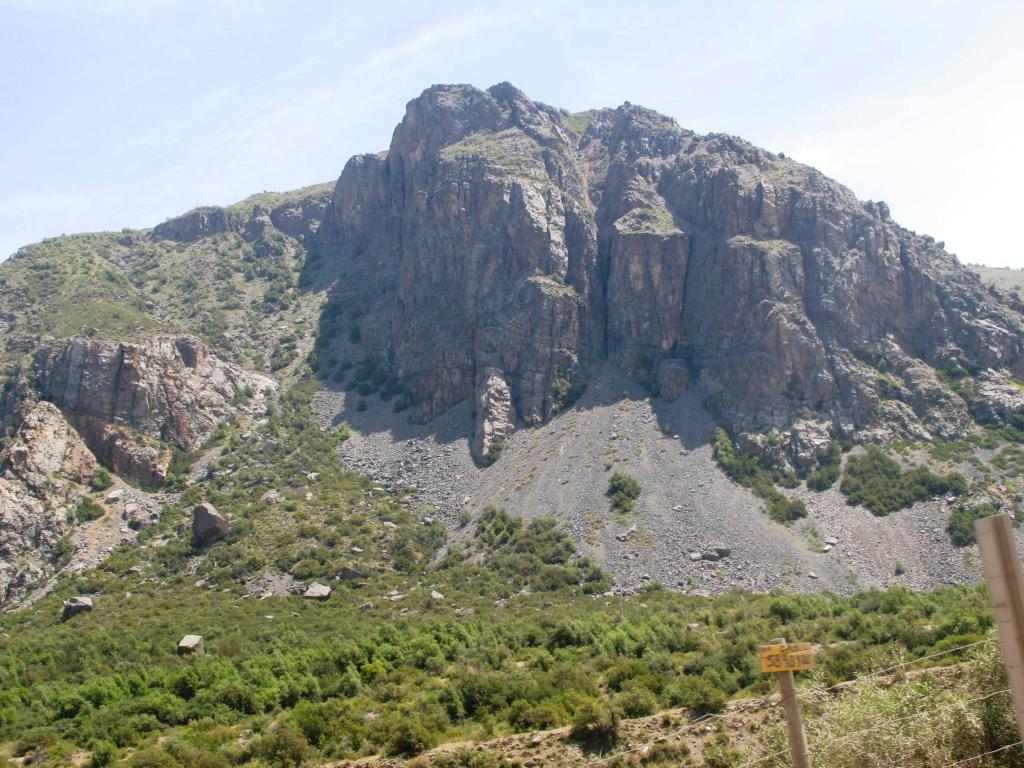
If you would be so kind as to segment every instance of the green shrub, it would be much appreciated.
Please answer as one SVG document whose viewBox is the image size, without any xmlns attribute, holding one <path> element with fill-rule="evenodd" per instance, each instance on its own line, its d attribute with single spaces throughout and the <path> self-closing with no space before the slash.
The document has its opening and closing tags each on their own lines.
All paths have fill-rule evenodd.
<svg viewBox="0 0 1024 768">
<path fill-rule="evenodd" d="M 841 472 L 842 452 L 838 443 L 834 441 L 829 444 L 825 455 L 820 461 L 818 466 L 807 476 L 807 485 L 809 489 L 821 492 L 832 487 L 838 479 Z"/>
<path fill-rule="evenodd" d="M 104 515 L 105 511 L 102 506 L 89 497 L 84 497 L 79 504 L 74 513 L 76 521 L 80 523 L 88 522 L 98 519 Z"/>
<path fill-rule="evenodd" d="M 288 727 L 281 727 L 277 731 L 262 736 L 253 742 L 249 750 L 251 757 L 264 762 L 276 768 L 298 768 L 305 760 L 310 752 L 310 747 L 302 733 L 296 729 Z"/>
<path fill-rule="evenodd" d="M 593 699 L 584 702 L 577 710 L 573 718 L 570 734 L 572 739 L 585 745 L 590 749 L 610 747 L 617 743 L 619 735 L 619 728 L 618 717 L 612 708 L 597 700 Z"/>
<path fill-rule="evenodd" d="M 112 486 L 114 481 L 112 475 L 107 469 L 100 467 L 90 481 L 89 485 L 93 491 L 99 492 L 107 490 Z"/>
<path fill-rule="evenodd" d="M 489 446 L 484 458 L 484 463 L 488 466 L 492 465 L 500 459 L 504 450 L 504 445 L 499 442 L 493 442 Z"/>
<path fill-rule="evenodd" d="M 646 716 L 654 713 L 659 707 L 658 699 L 651 691 L 642 685 L 634 682 L 630 684 L 621 692 L 615 696 L 613 702 L 617 709 L 627 718 L 634 718 Z"/>
<path fill-rule="evenodd" d="M 391 755 L 410 756 L 416 755 L 430 748 L 433 744 L 430 732 L 420 723 L 411 717 L 402 717 L 390 730 L 391 734 L 386 751 Z"/>
<path fill-rule="evenodd" d="M 984 503 L 969 507 L 962 505 L 956 506 L 952 512 L 947 527 L 947 531 L 954 544 L 958 546 L 968 546 L 976 542 L 974 522 L 979 519 L 992 515 L 998 512 L 992 505 Z"/>
<path fill-rule="evenodd" d="M 641 488 L 637 480 L 628 474 L 621 472 L 615 472 L 610 478 L 606 495 L 610 497 L 612 511 L 618 514 L 625 515 L 632 514 L 635 510 L 635 503 L 641 493 Z"/>
<path fill-rule="evenodd" d="M 95 742 L 91 746 L 91 756 L 87 764 L 88 768 L 104 768 L 115 763 L 120 756 L 120 751 L 115 744 L 109 741 L 100 740 Z"/>
<path fill-rule="evenodd" d="M 959 474 L 936 475 L 924 467 L 918 466 L 905 471 L 878 446 L 869 445 L 862 455 L 848 457 L 840 489 L 847 498 L 847 503 L 863 505 L 876 515 L 883 516 L 934 496 L 948 494 L 961 495 L 967 492 L 967 481 Z"/>
</svg>

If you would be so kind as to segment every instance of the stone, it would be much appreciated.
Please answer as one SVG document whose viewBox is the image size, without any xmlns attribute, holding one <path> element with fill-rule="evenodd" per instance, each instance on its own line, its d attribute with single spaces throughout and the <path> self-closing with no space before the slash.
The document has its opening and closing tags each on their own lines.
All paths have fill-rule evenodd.
<svg viewBox="0 0 1024 768">
<path fill-rule="evenodd" d="M 25 595 L 32 586 L 53 573 L 57 566 L 55 550 L 71 530 L 73 523 L 67 512 L 89 491 L 87 485 L 98 471 L 98 463 L 86 444 L 57 407 L 50 403 L 25 400 L 16 405 L 10 415 L 12 432 L 0 452 L 0 604 Z"/>
<path fill-rule="evenodd" d="M 624 531 L 616 535 L 616 539 L 623 543 L 633 536 L 637 529 L 637 525 L 632 525 L 631 527 Z"/>
<path fill-rule="evenodd" d="M 828 545 L 835 546 L 839 544 L 839 539 L 834 536 L 830 536 L 824 539 L 824 543 Z"/>
<path fill-rule="evenodd" d="M 515 429 L 515 416 L 512 404 L 511 391 L 502 371 L 493 367 L 487 367 L 482 372 L 477 385 L 476 406 L 476 427 L 471 447 L 472 454 L 479 463 L 487 464 L 495 462 Z"/>
<path fill-rule="evenodd" d="M 116 488 L 109 491 L 106 495 L 104 501 L 108 504 L 113 504 L 118 502 L 124 495 L 124 490 L 121 488 Z"/>
<path fill-rule="evenodd" d="M 702 553 L 694 551 L 689 553 L 689 558 L 692 562 L 696 562 L 702 560 Z"/>
<path fill-rule="evenodd" d="M 689 370 L 685 361 L 680 359 L 668 359 L 662 361 L 658 370 L 658 384 L 660 396 L 672 400 L 676 399 L 689 388 Z"/>
<path fill-rule="evenodd" d="M 92 611 L 94 607 L 93 601 L 88 597 L 80 596 L 76 596 L 68 599 L 63 602 L 63 609 L 62 616 L 65 621 L 78 614 Z"/>
<path fill-rule="evenodd" d="M 164 441 L 187 451 L 196 450 L 228 416 L 237 410 L 235 403 L 243 388 L 252 392 L 253 405 L 263 408 L 266 393 L 277 389 L 274 380 L 220 359 L 194 336 L 152 336 L 138 343 L 122 343 L 93 338 L 73 338 L 62 341 L 44 340 L 34 353 L 33 364 L 39 395 L 65 411 L 96 455 L 113 466 L 119 461 L 131 464 L 124 451 L 156 448 L 154 460 L 162 462 L 167 449 L 161 450 L 151 441 Z"/>
<path fill-rule="evenodd" d="M 430 597 L 435 600 L 444 600 L 444 595 L 436 590 L 431 590 Z"/>
<path fill-rule="evenodd" d="M 207 206 L 194 209 L 185 214 L 168 220 L 154 227 L 153 232 L 154 237 L 168 239 L 181 242 L 191 242 L 207 236 L 221 233 L 240 226 L 241 222 L 234 219 L 226 209 L 216 206 Z"/>
<path fill-rule="evenodd" d="M 227 535 L 230 531 L 230 522 L 218 512 L 214 506 L 208 502 L 202 502 L 192 510 L 192 522 L 191 526 L 193 541 L 200 545 L 214 541 Z"/>
<path fill-rule="evenodd" d="M 193 655 L 202 655 L 204 651 L 203 637 L 199 635 L 187 634 L 179 642 L 177 646 L 177 653 L 180 656 Z"/>
<path fill-rule="evenodd" d="M 347 566 L 343 566 L 339 571 L 337 575 L 340 580 L 351 580 L 364 578 L 365 574 L 360 570 Z"/>
<path fill-rule="evenodd" d="M 322 601 L 328 600 L 333 590 L 328 586 L 315 582 L 306 589 L 303 595 L 304 598 Z"/>
</svg>

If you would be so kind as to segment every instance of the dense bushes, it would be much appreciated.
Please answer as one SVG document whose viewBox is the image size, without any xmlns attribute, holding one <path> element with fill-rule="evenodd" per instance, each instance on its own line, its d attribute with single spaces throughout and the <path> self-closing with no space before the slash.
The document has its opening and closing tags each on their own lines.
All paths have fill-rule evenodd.
<svg viewBox="0 0 1024 768">
<path fill-rule="evenodd" d="M 726 474 L 735 481 L 749 488 L 765 501 L 770 516 L 778 522 L 785 523 L 807 516 L 806 508 L 802 500 L 788 498 L 776 488 L 776 483 L 789 487 L 794 487 L 800 482 L 795 476 L 767 467 L 756 458 L 736 447 L 724 429 L 717 428 L 713 450 L 715 459 Z"/>
<path fill-rule="evenodd" d="M 552 591 L 566 586 L 580 585 L 589 593 L 604 591 L 610 584 L 610 580 L 588 559 L 575 557 L 576 549 L 572 540 L 552 518 L 541 517 L 524 524 L 521 518 L 511 516 L 502 509 L 487 507 L 478 519 L 476 535 L 484 549 L 487 565 L 507 583 L 542 591 Z"/>
<path fill-rule="evenodd" d="M 111 474 L 107 469 L 100 467 L 91 480 L 89 484 L 92 490 L 98 492 L 106 490 L 113 485 L 113 478 Z"/>
<path fill-rule="evenodd" d="M 878 446 L 868 445 L 862 455 L 848 457 L 840 489 L 849 504 L 861 504 L 877 515 L 885 515 L 931 497 L 946 494 L 961 495 L 967 492 L 967 483 L 963 476 L 956 473 L 936 475 L 924 467 L 918 466 L 905 471 Z"/>
<path fill-rule="evenodd" d="M 97 599 L 97 609 L 70 624 L 59 623 L 59 596 L 45 599 L 35 612 L 4 615 L 0 629 L 11 636 L 0 655 L 0 740 L 19 739 L 22 751 L 41 746 L 52 756 L 106 742 L 123 751 L 147 744 L 133 765 L 224 767 L 257 759 L 268 765 L 289 765 L 377 752 L 411 754 L 444 740 L 572 724 L 575 736 L 593 745 L 614 740 L 619 719 L 681 705 L 699 712 L 719 710 L 730 696 L 766 692 L 772 685 L 757 669 L 756 648 L 761 641 L 780 634 L 823 643 L 816 674 L 827 683 L 980 638 L 992 623 L 983 594 L 963 586 L 922 595 L 902 590 L 866 593 L 852 598 L 731 594 L 712 600 L 652 589 L 637 598 L 584 598 L 576 585 L 514 598 L 524 582 L 513 578 L 519 567 L 567 569 L 574 561 L 571 550 L 547 524 L 526 524 L 495 509 L 479 528 L 486 543 L 484 563 L 455 557 L 427 576 L 423 586 L 379 576 L 361 587 L 342 584 L 329 602 L 314 605 L 293 596 L 244 601 L 233 595 L 184 587 L 171 593 L 137 582 L 135 598 L 125 597 L 116 580 Z M 176 658 L 173 646 L 184 629 L 205 634 L 208 655 L 193 659 Z M 395 586 L 407 594 L 395 604 L 379 597 Z M 446 595 L 440 602 L 429 598 L 430 588 Z M 367 599 L 380 606 L 358 610 Z"/>
<path fill-rule="evenodd" d="M 611 511 L 621 515 L 629 515 L 635 511 L 635 503 L 641 492 L 641 488 L 637 480 L 624 472 L 616 472 L 610 477 L 609 484 L 606 494 L 611 498 Z"/>
<path fill-rule="evenodd" d="M 499 735 L 510 731 L 572 725 L 575 737 L 596 746 L 616 740 L 619 720 L 679 705 L 701 712 L 719 710 L 729 697 L 766 692 L 772 682 L 758 673 L 756 647 L 777 634 L 822 643 L 816 675 L 829 682 L 980 638 L 992 622 L 982 593 L 963 586 L 922 595 L 898 590 L 852 597 L 727 594 L 717 599 L 687 597 L 652 586 L 635 598 L 608 597 L 609 578 L 578 553 L 569 535 L 551 518 L 523 519 L 489 507 L 441 559 L 434 556 L 445 535 L 439 523 L 423 524 L 392 496 L 339 465 L 335 448 L 345 434 L 321 431 L 309 402 L 316 383 L 306 379 L 283 395 L 264 425 L 245 434 L 231 424 L 217 435 L 226 449 L 204 482 L 182 488 L 181 502 L 139 535 L 143 542 L 166 537 L 165 546 L 120 549 L 99 569 L 60 577 L 53 593 L 26 610 L 0 616 L 0 747 L 24 754 L 45 750 L 44 766 L 56 765 L 75 752 L 92 749 L 95 763 L 128 754 L 125 765 L 152 768 L 226 768 L 237 765 L 295 766 L 381 753 L 409 755 L 443 741 Z M 251 599 L 245 584 L 267 571 L 332 581 L 332 599 L 316 604 L 291 595 Z M 204 548 L 201 558 L 175 529 L 201 497 L 234 519 L 231 535 Z M 62 597 L 93 594 L 96 610 L 61 623 Z M 179 659 L 174 646 L 185 631 L 204 635 L 206 656 Z M 333 580 L 354 564 L 362 578 Z M 277 504 L 264 500 L 271 488 L 279 493 Z M 475 756 L 464 765 L 490 766 Z"/>
<path fill-rule="evenodd" d="M 947 531 L 953 543 L 959 546 L 966 546 L 974 544 L 976 540 L 974 526 L 975 520 L 997 513 L 996 509 L 991 504 L 980 504 L 970 507 L 961 504 L 954 508 L 947 527 Z"/>
<path fill-rule="evenodd" d="M 82 523 L 92 521 L 98 519 L 104 515 L 104 508 L 90 497 L 84 497 L 79 504 L 75 511 L 75 518 L 77 522 Z"/>
<path fill-rule="evenodd" d="M 829 445 L 825 454 L 820 460 L 818 465 L 807 477 L 807 487 L 812 490 L 823 491 L 832 487 L 840 476 L 842 461 L 842 452 L 839 444 L 833 441 Z"/>
</svg>

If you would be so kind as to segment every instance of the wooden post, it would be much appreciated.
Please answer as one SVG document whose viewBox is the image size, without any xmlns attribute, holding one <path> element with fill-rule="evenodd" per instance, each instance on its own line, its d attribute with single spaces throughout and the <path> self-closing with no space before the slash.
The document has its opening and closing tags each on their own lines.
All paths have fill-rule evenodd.
<svg viewBox="0 0 1024 768">
<path fill-rule="evenodd" d="M 793 672 L 789 670 L 777 673 L 783 708 L 786 717 L 794 768 L 811 768 L 799 701 L 796 690 Z M 776 645 L 785 644 L 785 638 L 777 638 L 769 644 Z"/>
<path fill-rule="evenodd" d="M 976 538 L 983 562 L 983 571 L 989 587 L 993 613 L 996 619 L 1019 732 L 1024 740 L 1024 579 L 1018 555 L 1012 520 L 1008 514 L 999 514 L 975 520 Z"/>
</svg>

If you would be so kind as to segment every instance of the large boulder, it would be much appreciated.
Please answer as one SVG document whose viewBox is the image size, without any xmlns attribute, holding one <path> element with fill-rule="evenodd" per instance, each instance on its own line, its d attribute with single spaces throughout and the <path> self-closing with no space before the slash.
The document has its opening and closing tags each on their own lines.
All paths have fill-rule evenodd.
<svg viewBox="0 0 1024 768">
<path fill-rule="evenodd" d="M 476 428 L 472 444 L 472 452 L 475 459 L 482 463 L 493 463 L 514 430 L 514 414 L 510 389 L 500 370 L 493 368 L 486 368 L 482 375 L 478 387 L 476 406 Z"/>
<path fill-rule="evenodd" d="M 315 582 L 306 589 L 303 595 L 304 598 L 322 601 L 326 601 L 330 596 L 333 590 L 328 586 Z"/>
<path fill-rule="evenodd" d="M 198 545 L 206 544 L 227 535 L 230 531 L 230 522 L 216 510 L 214 506 L 208 502 L 202 502 L 192 510 L 192 532 L 193 542 Z"/>
<path fill-rule="evenodd" d="M 179 642 L 177 646 L 177 653 L 180 656 L 193 655 L 202 655 L 204 651 L 203 637 L 199 635 L 187 634 Z"/>
<path fill-rule="evenodd" d="M 78 614 L 92 611 L 94 607 L 93 601 L 89 597 L 79 596 L 74 596 L 64 601 L 62 615 L 64 620 L 67 620 Z"/>
</svg>

